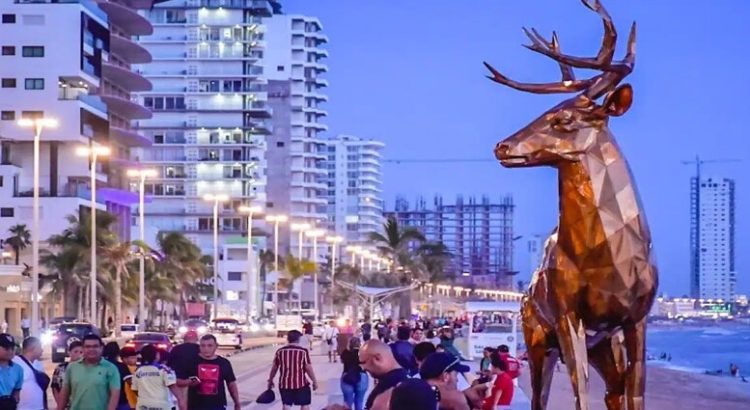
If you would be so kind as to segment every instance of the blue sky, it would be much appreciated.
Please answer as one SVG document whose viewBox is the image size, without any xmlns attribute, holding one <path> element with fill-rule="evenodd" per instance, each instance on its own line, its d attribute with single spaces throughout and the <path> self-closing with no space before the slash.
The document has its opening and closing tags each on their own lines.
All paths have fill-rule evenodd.
<svg viewBox="0 0 750 410">
<path fill-rule="evenodd" d="M 501 87 L 484 78 L 483 60 L 488 60 L 505 74 L 520 81 L 543 82 L 559 79 L 557 64 L 520 46 L 527 41 L 520 27 L 534 27 L 547 36 L 555 28 L 565 53 L 592 56 L 597 52 L 603 30 L 599 18 L 575 0 L 452 1 L 444 0 L 284 0 L 284 12 L 319 16 L 329 39 L 328 135 L 343 133 L 380 139 L 386 143 L 385 155 L 390 158 L 492 158 L 493 144 L 519 129 L 565 96 L 536 96 Z M 635 104 L 625 116 L 611 119 L 611 127 L 630 163 L 651 225 L 664 292 L 681 295 L 689 290 L 689 179 L 695 168 L 680 163 L 699 154 L 705 158 L 738 158 L 744 162 L 706 165 L 703 172 L 705 176 L 728 176 L 736 179 L 736 263 L 739 291 L 750 294 L 750 206 L 750 137 L 746 98 L 750 98 L 750 76 L 747 66 L 750 1 L 612 0 L 605 2 L 620 32 L 618 59 L 624 54 L 624 44 L 631 21 L 638 21 L 637 67 L 628 80 L 635 88 Z M 452 164 L 387 164 L 384 169 L 385 196 L 390 207 L 396 194 L 425 195 L 487 194 L 495 198 L 510 192 L 516 201 L 516 230 L 519 235 L 546 234 L 555 226 L 557 214 L 556 172 L 551 168 L 505 169 L 495 162 Z M 528 275 L 529 261 L 522 248 L 516 254 L 516 268 Z M 580 79 L 590 73 L 578 70 Z"/>
</svg>

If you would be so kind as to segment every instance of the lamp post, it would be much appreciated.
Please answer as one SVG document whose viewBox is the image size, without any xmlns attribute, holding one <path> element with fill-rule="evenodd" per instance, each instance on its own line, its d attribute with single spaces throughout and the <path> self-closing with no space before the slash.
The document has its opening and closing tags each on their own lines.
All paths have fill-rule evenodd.
<svg viewBox="0 0 750 410">
<path fill-rule="evenodd" d="M 204 200 L 211 202 L 213 202 L 213 258 L 214 296 L 212 313 L 211 317 L 214 319 L 217 317 L 219 304 L 218 291 L 218 265 L 219 261 L 218 250 L 218 211 L 219 203 L 225 202 L 229 200 L 228 194 L 208 194 L 204 196 Z"/>
<path fill-rule="evenodd" d="M 317 323 L 320 315 L 319 309 L 318 280 L 318 262 L 317 241 L 319 237 L 325 236 L 325 231 L 322 229 L 314 229 L 306 232 L 307 236 L 313 239 L 313 247 L 312 260 L 315 265 L 315 272 L 313 273 L 314 283 L 314 303 L 315 319 Z"/>
<path fill-rule="evenodd" d="M 258 214 L 262 212 L 262 208 L 259 206 L 242 206 L 238 208 L 240 212 L 247 213 L 248 216 L 247 221 L 248 232 L 247 245 L 247 258 L 248 262 L 247 279 L 247 288 L 246 321 L 249 326 L 252 316 L 252 307 L 257 305 L 256 298 L 257 292 L 255 270 L 255 261 L 252 243 L 252 222 L 254 214 Z"/>
<path fill-rule="evenodd" d="M 127 171 L 127 175 L 139 179 L 139 240 L 145 243 L 145 210 L 144 199 L 145 181 L 147 177 L 156 177 L 157 173 L 154 169 L 132 169 Z M 145 302 L 145 255 L 140 251 L 139 266 L 139 307 L 138 311 L 139 325 L 141 325 L 141 330 L 145 330 L 146 315 Z"/>
<path fill-rule="evenodd" d="M 290 227 L 292 231 L 298 231 L 298 253 L 297 257 L 301 260 L 303 257 L 303 246 L 304 240 L 303 236 L 305 231 L 311 229 L 311 225 L 307 223 L 291 223 Z"/>
<path fill-rule="evenodd" d="M 359 251 L 360 251 L 361 247 L 357 246 L 354 246 L 350 245 L 345 248 L 346 252 L 350 252 L 350 262 L 352 266 L 356 266 L 356 256 Z"/>
<path fill-rule="evenodd" d="M 39 238 L 40 234 L 39 229 L 39 208 L 40 198 L 39 200 L 40 156 L 40 140 L 41 134 L 44 128 L 54 128 L 58 126 L 57 120 L 50 118 L 27 119 L 18 120 L 18 125 L 22 127 L 29 128 L 33 127 L 34 134 L 33 145 L 33 194 L 32 215 L 33 219 L 32 226 L 32 259 L 31 263 L 32 267 L 32 299 L 31 336 L 39 336 Z"/>
<path fill-rule="evenodd" d="M 335 283 L 336 260 L 337 252 L 337 248 L 339 244 L 343 241 L 343 237 L 334 235 L 335 236 L 327 236 L 326 241 L 331 244 L 331 300 L 331 314 L 335 313 L 334 312 L 334 305 L 333 294 Z"/>
<path fill-rule="evenodd" d="M 279 236 L 279 224 L 287 222 L 289 218 L 285 215 L 267 215 L 266 221 L 274 223 L 274 269 L 277 276 L 274 285 L 273 304 L 274 302 L 274 324 L 278 329 L 278 324 L 277 320 L 278 314 L 278 302 L 279 268 L 279 254 L 278 250 Z"/>
<path fill-rule="evenodd" d="M 90 204 L 91 212 L 91 236 L 90 289 L 90 310 L 90 322 L 96 325 L 97 293 L 97 276 L 96 268 L 97 264 L 96 257 L 96 243 L 97 239 L 96 234 L 96 165 L 99 156 L 108 156 L 111 152 L 108 147 L 100 146 L 92 146 L 90 147 L 81 147 L 76 150 L 76 154 L 80 156 L 85 156 L 91 158 L 90 170 L 91 188 Z"/>
</svg>

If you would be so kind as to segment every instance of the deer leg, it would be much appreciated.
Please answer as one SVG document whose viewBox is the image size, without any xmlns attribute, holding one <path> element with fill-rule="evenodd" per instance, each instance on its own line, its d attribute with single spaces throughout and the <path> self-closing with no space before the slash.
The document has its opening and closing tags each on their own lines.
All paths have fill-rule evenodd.
<svg viewBox="0 0 750 410">
<path fill-rule="evenodd" d="M 644 317 L 640 322 L 625 326 L 623 330 L 627 355 L 627 370 L 625 375 L 628 410 L 643 410 L 645 407 L 645 401 L 644 397 L 646 377 L 645 352 L 646 323 Z"/>
<path fill-rule="evenodd" d="M 593 368 L 597 371 L 604 381 L 606 386 L 605 399 L 606 406 L 608 410 L 621 410 L 625 409 L 625 385 L 624 378 L 626 366 L 622 342 L 622 333 L 618 333 L 609 338 L 603 340 L 588 351 L 589 360 Z"/>
<path fill-rule="evenodd" d="M 554 372 L 554 366 L 558 358 L 558 351 L 554 349 L 551 350 L 548 342 L 549 336 L 535 320 L 531 320 L 532 324 L 524 324 L 524 335 L 527 348 L 527 352 L 530 371 L 530 381 L 532 389 L 531 410 L 542 410 L 546 409 L 547 402 L 549 395 L 549 390 Z"/>
<path fill-rule="evenodd" d="M 559 319 L 557 325 L 557 335 L 560 346 L 562 357 L 565 362 L 575 396 L 577 410 L 589 410 L 588 389 L 588 365 L 586 339 L 585 331 L 582 323 L 577 317 L 576 313 L 568 313 Z"/>
</svg>

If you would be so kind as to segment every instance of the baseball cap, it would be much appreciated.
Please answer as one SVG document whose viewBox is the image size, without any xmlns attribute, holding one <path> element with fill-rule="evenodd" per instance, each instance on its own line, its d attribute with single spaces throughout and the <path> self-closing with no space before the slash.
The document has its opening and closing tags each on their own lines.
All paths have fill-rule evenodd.
<svg viewBox="0 0 750 410">
<path fill-rule="evenodd" d="M 426 381 L 419 379 L 407 379 L 394 388 L 391 397 L 389 405 L 391 409 L 428 410 L 437 410 L 440 398 L 439 390 L 430 385 Z"/>
<path fill-rule="evenodd" d="M 133 347 L 125 346 L 127 347 L 123 347 L 120 351 L 120 356 L 121 358 L 135 356 L 137 355 L 136 349 Z"/>
<path fill-rule="evenodd" d="M 6 349 L 14 348 L 16 347 L 16 343 L 15 339 L 12 335 L 5 333 L 0 333 L 0 347 L 2 347 Z"/>
<path fill-rule="evenodd" d="M 461 364 L 460 359 L 447 352 L 437 352 L 428 355 L 422 363 L 419 372 L 422 379 L 427 380 L 435 378 L 446 372 L 455 371 L 461 373 L 467 372 L 471 369 L 468 366 Z"/>
</svg>

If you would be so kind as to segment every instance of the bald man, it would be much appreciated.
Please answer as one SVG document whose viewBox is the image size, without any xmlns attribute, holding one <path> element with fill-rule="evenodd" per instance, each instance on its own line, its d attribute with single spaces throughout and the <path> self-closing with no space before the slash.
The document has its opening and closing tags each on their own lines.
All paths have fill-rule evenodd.
<svg viewBox="0 0 750 410">
<path fill-rule="evenodd" d="M 394 387 L 408 378 L 407 371 L 401 367 L 395 358 L 389 346 L 379 340 L 371 339 L 364 344 L 359 351 L 359 360 L 362 368 L 373 376 L 378 382 L 366 400 L 365 408 L 369 410 L 388 410 L 391 394 Z"/>
</svg>

